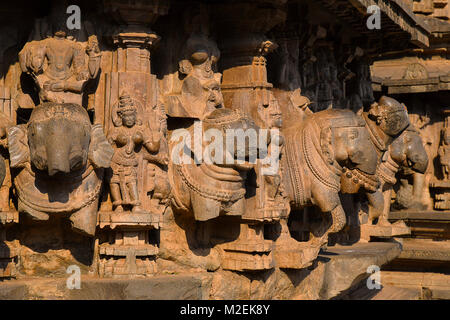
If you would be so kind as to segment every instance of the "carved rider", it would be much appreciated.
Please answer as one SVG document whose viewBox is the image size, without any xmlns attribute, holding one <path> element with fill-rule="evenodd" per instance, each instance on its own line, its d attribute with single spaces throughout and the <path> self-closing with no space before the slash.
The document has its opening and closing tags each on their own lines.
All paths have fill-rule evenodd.
<svg viewBox="0 0 450 320">
<path fill-rule="evenodd" d="M 222 107 L 223 101 L 222 95 L 220 91 L 220 73 L 214 73 L 214 68 L 219 58 L 220 53 L 215 43 L 205 35 L 201 34 L 193 34 L 188 39 L 185 50 L 185 59 L 179 62 L 180 73 L 187 75 L 182 82 L 181 93 L 181 103 L 191 117 L 202 119 L 217 108 Z"/>
<path fill-rule="evenodd" d="M 40 41 L 34 41 L 27 43 L 19 54 L 19 59 L 22 72 L 30 74 L 39 90 L 39 97 L 41 102 L 47 101 L 61 103 L 71 103 L 82 104 L 82 94 L 87 80 L 95 78 L 99 71 L 101 55 L 98 45 L 97 39 L 95 35 L 90 36 L 85 51 L 77 41 L 70 40 L 66 37 L 66 33 L 61 26 L 60 28 L 56 28 L 53 36 Z M 85 52 L 88 56 L 88 64 L 85 63 Z"/>
<path fill-rule="evenodd" d="M 450 127 L 446 127 L 443 131 L 442 143 L 438 151 L 440 163 L 442 167 L 442 170 L 443 176 L 445 180 L 449 180 L 450 178 Z"/>
<path fill-rule="evenodd" d="M 381 159 L 382 154 L 387 151 L 388 147 L 392 142 L 394 138 L 410 125 L 410 123 L 406 107 L 405 105 L 400 103 L 396 100 L 385 96 L 382 96 L 379 101 L 372 104 L 369 111 L 363 113 L 363 117 L 366 122 L 370 135 L 372 141 L 376 147 Z"/>
<path fill-rule="evenodd" d="M 138 185 L 138 152 L 143 145 L 149 152 L 154 153 L 158 151 L 160 146 L 160 140 L 154 140 L 150 130 L 137 122 L 137 109 L 134 100 L 127 94 L 123 93 L 120 98 L 118 107 L 116 113 L 118 117 L 114 121 L 116 126 L 112 130 L 108 136 L 109 142 L 115 146 L 115 152 L 113 156 L 111 165 L 112 171 L 112 176 L 110 182 L 111 193 L 113 204 L 116 212 L 123 212 L 123 205 L 132 206 L 132 212 L 141 213 L 145 212 L 141 207 L 141 202 L 139 198 Z"/>
</svg>

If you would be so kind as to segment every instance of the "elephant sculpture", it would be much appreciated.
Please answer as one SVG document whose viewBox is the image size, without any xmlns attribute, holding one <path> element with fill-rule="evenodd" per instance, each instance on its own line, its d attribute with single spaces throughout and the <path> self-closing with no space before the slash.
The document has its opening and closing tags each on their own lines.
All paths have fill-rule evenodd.
<svg viewBox="0 0 450 320">
<path fill-rule="evenodd" d="M 355 193 L 362 189 L 367 192 L 375 192 L 379 184 L 378 180 L 375 175 L 377 166 L 377 154 L 371 141 L 363 120 L 350 110 L 330 109 L 308 115 L 301 123 L 291 126 L 284 131 L 286 142 L 285 156 L 282 158 L 281 165 L 285 170 L 283 182 L 290 202 L 291 210 L 299 209 L 313 205 L 318 207 L 324 213 L 330 213 L 332 220 L 331 226 L 325 230 L 319 229 L 319 236 L 314 239 L 322 244 L 326 243 L 328 234 L 340 231 L 346 225 L 346 216 L 338 193 Z"/>
<path fill-rule="evenodd" d="M 397 182 L 396 177 L 397 172 L 401 171 L 405 175 L 410 175 L 416 172 L 424 174 L 427 168 L 429 160 L 421 138 L 417 130 L 409 126 L 392 142 L 377 168 L 377 174 L 381 181 L 380 186 L 375 194 L 375 197 L 383 197 L 383 206 L 378 208 L 369 208 L 368 224 L 372 224 L 374 219 L 378 218 L 377 225 L 390 225 L 387 219 L 390 208 L 392 189 L 395 183 Z"/>
<path fill-rule="evenodd" d="M 49 102 L 40 105 L 33 109 L 28 123 L 11 127 L 8 132 L 8 142 L 11 164 L 11 168 L 16 168 L 14 184 L 18 197 L 18 208 L 20 212 L 25 212 L 38 220 L 48 220 L 50 214 L 62 214 L 70 217 L 73 230 L 77 231 L 89 236 L 93 236 L 96 230 L 98 202 L 102 186 L 103 168 L 108 168 L 114 151 L 112 147 L 107 140 L 100 125 L 92 125 L 86 110 L 77 104 L 64 104 Z"/>
<path fill-rule="evenodd" d="M 172 188 L 172 199 L 173 207 L 179 211 L 192 212 L 196 221 L 206 221 L 218 217 L 219 215 L 242 216 L 245 210 L 245 181 L 247 172 L 253 168 L 254 164 L 248 161 L 249 158 L 256 158 L 257 148 L 253 148 L 248 145 L 245 149 L 244 160 L 241 164 L 235 160 L 238 156 L 237 143 L 232 145 L 227 143 L 226 139 L 222 139 L 223 144 L 217 145 L 216 152 L 220 149 L 224 150 L 221 159 L 204 159 L 200 164 L 190 163 L 177 163 L 173 160 L 169 164 L 169 177 Z M 217 131 L 221 137 L 226 137 L 226 131 L 236 129 L 248 130 L 253 128 L 257 133 L 259 129 L 252 120 L 240 114 L 239 112 L 224 108 L 219 108 L 210 113 L 202 122 L 203 126 L 203 132 L 205 136 L 210 128 Z M 186 144 L 185 148 L 190 151 L 195 149 Z M 172 159 L 177 151 L 172 147 Z M 233 161 L 228 161 L 226 157 L 230 157 Z"/>
</svg>

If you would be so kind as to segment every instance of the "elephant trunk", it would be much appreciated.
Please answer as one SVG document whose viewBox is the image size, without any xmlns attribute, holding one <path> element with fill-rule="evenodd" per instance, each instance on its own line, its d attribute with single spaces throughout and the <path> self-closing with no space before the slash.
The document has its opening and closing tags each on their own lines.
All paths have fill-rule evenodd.
<svg viewBox="0 0 450 320">
<path fill-rule="evenodd" d="M 51 125 L 51 129 L 47 137 L 46 146 L 47 164 L 48 170 L 48 174 L 52 176 L 59 172 L 65 173 L 69 173 L 71 170 L 69 155 L 70 151 L 70 142 L 66 132 L 63 131 L 64 126 L 60 124 L 56 124 Z"/>
<path fill-rule="evenodd" d="M 416 156 L 417 157 L 412 157 L 410 158 L 412 163 L 413 164 L 411 168 L 416 172 L 424 174 L 427 169 L 428 165 L 428 157 L 425 151 L 421 154 Z"/>
</svg>

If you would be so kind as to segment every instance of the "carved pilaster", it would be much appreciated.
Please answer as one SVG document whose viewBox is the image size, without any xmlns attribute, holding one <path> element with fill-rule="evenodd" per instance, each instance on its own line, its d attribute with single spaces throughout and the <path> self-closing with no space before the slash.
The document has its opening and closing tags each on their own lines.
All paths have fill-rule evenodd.
<svg viewBox="0 0 450 320">
<path fill-rule="evenodd" d="M 165 110 L 158 96 L 158 86 L 156 76 L 151 73 L 151 50 L 160 39 L 150 28 L 159 16 L 167 13 L 169 4 L 165 1 L 105 1 L 105 11 L 113 17 L 120 26 L 113 38 L 114 46 L 112 72 L 105 73 L 105 129 L 111 142 L 115 145 L 115 154 L 109 180 L 111 198 L 103 203 L 99 215 L 100 226 L 102 233 L 99 238 L 99 276 L 127 277 L 152 274 L 156 272 L 155 260 L 158 249 L 156 242 L 160 219 L 166 207 L 169 188 L 166 175 L 168 153 L 166 137 Z M 133 148 L 132 155 L 124 155 L 128 145 Z M 130 115 L 134 119 L 132 124 L 127 122 Z M 126 147 L 121 145 L 126 140 Z"/>
</svg>

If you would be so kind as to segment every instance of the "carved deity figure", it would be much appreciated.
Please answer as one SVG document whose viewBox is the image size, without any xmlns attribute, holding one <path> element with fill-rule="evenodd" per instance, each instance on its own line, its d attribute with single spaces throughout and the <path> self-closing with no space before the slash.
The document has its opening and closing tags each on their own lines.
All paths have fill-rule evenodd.
<svg viewBox="0 0 450 320">
<path fill-rule="evenodd" d="M 428 168 L 423 172 L 419 172 L 417 171 L 412 173 L 412 179 L 402 172 L 399 189 L 397 195 L 394 206 L 398 209 L 409 209 L 413 208 L 422 210 L 432 206 L 432 202 L 429 187 L 430 180 L 432 176 Z M 409 116 L 411 124 L 417 129 L 420 135 L 423 146 L 428 154 L 428 158 L 432 159 L 435 155 L 435 151 L 433 149 L 434 140 L 429 125 L 431 118 L 426 114 L 419 113 L 411 113 Z"/>
<path fill-rule="evenodd" d="M 445 127 L 442 132 L 442 143 L 438 150 L 440 165 L 441 163 L 442 173 L 445 180 L 450 180 L 450 127 Z"/>
<path fill-rule="evenodd" d="M 137 171 L 138 165 L 138 152 L 143 145 L 150 153 L 158 152 L 160 145 L 160 140 L 154 140 L 152 135 L 149 130 L 138 123 L 137 114 L 137 108 L 133 99 L 128 94 L 124 93 L 120 97 L 118 107 L 116 111 L 117 117 L 114 116 L 113 120 L 115 125 L 108 135 L 108 141 L 116 148 L 111 162 L 112 174 L 110 185 L 112 200 L 116 212 L 123 212 L 123 205 L 132 206 L 132 212 L 139 213 L 145 213 L 141 206 L 141 202 L 139 198 L 138 185 L 138 175 Z"/>
<path fill-rule="evenodd" d="M 271 163 L 262 165 L 260 174 L 261 173 L 264 178 L 265 186 L 265 206 L 270 206 L 275 204 L 277 198 L 283 197 L 283 186 L 281 182 L 281 168 L 275 172 L 265 172 L 268 167 L 272 166 L 274 161 L 279 161 L 284 150 L 284 138 L 280 132 L 282 124 L 281 111 L 279 107 L 278 102 L 273 93 L 270 93 L 269 105 L 264 110 L 266 114 L 265 121 L 269 129 L 277 129 L 278 134 L 271 136 L 271 140 L 268 147 L 268 156 L 273 157 L 277 153 L 279 158 L 271 160 Z"/>
<path fill-rule="evenodd" d="M 372 210 L 369 214 L 368 220 L 371 224 L 375 218 L 378 218 L 377 226 L 390 226 L 388 216 L 391 204 L 391 196 L 393 187 L 397 181 L 396 176 L 397 172 L 401 172 L 403 176 L 419 173 L 423 174 L 426 170 L 428 165 L 428 157 L 421 138 L 417 130 L 413 127 L 409 126 L 394 140 L 377 168 L 377 174 L 380 179 L 381 184 L 379 191 L 383 193 L 384 204 L 383 213 Z M 409 201 L 415 201 L 413 198 Z"/>
<path fill-rule="evenodd" d="M 186 75 L 182 82 L 181 93 L 181 104 L 189 116 L 201 119 L 211 112 L 218 108 L 222 107 L 223 101 L 221 95 L 219 83 L 221 75 L 218 73 L 214 73 L 214 67 L 219 58 L 220 53 L 215 43 L 203 34 L 192 34 L 189 38 L 186 44 L 184 55 L 184 59 L 180 61 L 179 66 L 180 73 Z"/>
<path fill-rule="evenodd" d="M 378 167 L 383 162 L 387 162 L 389 154 L 389 147 L 395 139 L 401 135 L 410 124 L 410 122 L 406 106 L 394 99 L 384 96 L 378 101 L 372 104 L 368 112 L 363 112 L 362 116 L 366 123 L 371 141 L 376 148 L 378 156 Z M 382 189 L 378 188 L 378 190 L 374 193 L 367 194 L 369 202 L 369 216 L 380 216 L 383 212 L 386 204 Z M 425 161 L 420 160 L 420 165 Z M 371 212 L 375 210 L 376 213 Z"/>
<path fill-rule="evenodd" d="M 29 74 L 34 80 L 39 91 L 40 102 L 72 103 L 82 105 L 82 94 L 87 80 L 96 78 L 100 67 L 101 54 L 98 46 L 98 42 L 95 34 L 89 37 L 86 49 L 82 45 L 66 37 L 66 32 L 62 30 L 57 30 L 53 36 L 39 41 L 32 41 L 27 43 L 19 54 L 19 60 L 22 72 Z M 86 53 L 88 57 L 88 61 L 86 65 Z"/>
</svg>

